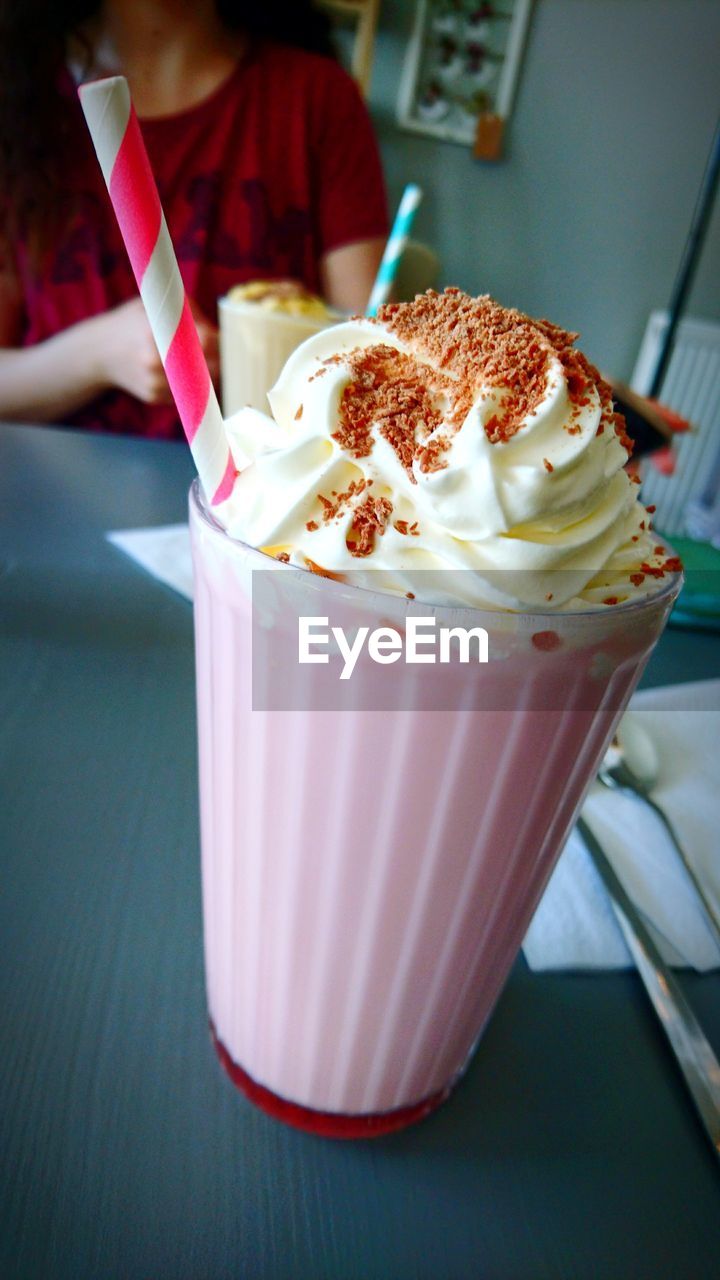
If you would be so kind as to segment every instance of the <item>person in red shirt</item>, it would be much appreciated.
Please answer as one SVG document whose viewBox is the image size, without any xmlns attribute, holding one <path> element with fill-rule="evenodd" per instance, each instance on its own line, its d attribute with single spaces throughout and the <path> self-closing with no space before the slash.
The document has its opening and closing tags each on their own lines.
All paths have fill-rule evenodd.
<svg viewBox="0 0 720 1280">
<path fill-rule="evenodd" d="M 26 0 L 6 13 L 0 62 L 4 107 L 0 114 L 0 191 L 7 193 L 0 223 L 0 420 L 49 422 L 168 438 L 182 433 L 77 98 L 77 82 L 119 72 L 127 76 L 181 270 L 211 371 L 217 375 L 217 299 L 235 284 L 254 279 L 295 279 L 342 310 L 363 310 L 374 279 L 387 232 L 384 184 L 370 121 L 354 83 L 330 55 L 326 24 L 308 2 L 231 3 L 221 0 L 106 0 L 101 4 Z"/>
</svg>

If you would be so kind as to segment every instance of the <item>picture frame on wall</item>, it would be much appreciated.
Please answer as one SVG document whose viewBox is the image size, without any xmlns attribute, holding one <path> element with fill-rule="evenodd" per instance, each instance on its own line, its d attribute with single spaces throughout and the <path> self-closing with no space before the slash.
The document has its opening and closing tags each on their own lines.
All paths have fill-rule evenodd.
<svg viewBox="0 0 720 1280">
<path fill-rule="evenodd" d="M 419 0 L 404 64 L 398 100 L 397 120 L 401 128 L 445 141 L 472 146 L 477 158 L 494 160 L 501 158 L 505 128 L 512 110 L 533 0 L 497 0 L 485 4 L 474 0 Z"/>
</svg>

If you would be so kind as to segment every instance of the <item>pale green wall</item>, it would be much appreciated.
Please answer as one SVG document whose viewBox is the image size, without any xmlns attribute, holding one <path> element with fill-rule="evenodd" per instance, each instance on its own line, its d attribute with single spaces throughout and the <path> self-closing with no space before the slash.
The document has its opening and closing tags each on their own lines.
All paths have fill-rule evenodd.
<svg viewBox="0 0 720 1280">
<path fill-rule="evenodd" d="M 614 377 L 629 376 L 650 310 L 667 305 L 720 108 L 720 0 L 536 0 L 504 162 L 486 166 L 473 160 L 470 149 L 405 133 L 395 125 L 396 96 L 405 46 L 415 8 L 414 0 L 383 0 L 370 103 L 381 144 L 393 211 L 405 181 L 417 180 L 426 191 L 415 233 L 439 249 L 445 283 L 455 283 L 472 292 L 489 292 L 502 301 L 581 332 L 585 352 Z M 692 314 L 720 319 L 720 200 L 719 196 L 689 307 Z"/>
</svg>

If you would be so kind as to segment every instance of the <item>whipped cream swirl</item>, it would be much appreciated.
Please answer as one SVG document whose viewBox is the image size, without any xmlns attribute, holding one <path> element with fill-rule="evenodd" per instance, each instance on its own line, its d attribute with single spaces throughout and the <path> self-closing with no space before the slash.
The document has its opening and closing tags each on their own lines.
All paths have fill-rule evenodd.
<svg viewBox="0 0 720 1280">
<path fill-rule="evenodd" d="M 314 335 L 292 354 L 269 397 L 273 418 L 247 408 L 226 424 L 239 474 L 232 496 L 219 514 L 230 535 L 292 563 L 337 575 L 373 570 L 368 584 L 423 597 L 421 570 L 442 570 L 444 600 L 481 606 L 548 610 L 613 604 L 654 589 L 663 571 L 664 551 L 649 532 L 649 518 L 625 469 L 629 448 L 622 418 L 614 413 L 607 384 L 573 345 L 576 336 L 483 299 L 450 290 L 382 308 L 376 320 L 357 318 Z"/>
</svg>

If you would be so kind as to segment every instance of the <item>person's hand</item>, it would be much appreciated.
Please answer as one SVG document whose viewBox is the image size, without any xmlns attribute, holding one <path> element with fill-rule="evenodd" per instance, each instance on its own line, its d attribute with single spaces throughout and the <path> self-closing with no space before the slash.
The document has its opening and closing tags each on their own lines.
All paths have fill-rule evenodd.
<svg viewBox="0 0 720 1280">
<path fill-rule="evenodd" d="M 92 339 L 105 385 L 120 388 L 148 404 L 171 404 L 173 399 L 141 298 L 135 298 L 119 306 L 90 322 L 95 328 Z M 219 380 L 219 353 L 218 330 L 191 300 L 190 305 L 201 345 L 213 382 Z"/>
<path fill-rule="evenodd" d="M 96 328 L 92 338 L 103 384 L 122 389 L 147 404 L 168 404 L 173 401 L 167 380 L 141 299 L 137 297 L 88 322 Z"/>
<path fill-rule="evenodd" d="M 3 280 L 0 272 L 0 419 L 7 421 L 60 421 L 111 389 L 120 389 L 148 405 L 171 405 L 173 399 L 141 299 L 137 297 L 111 310 L 81 321 L 30 347 L 20 348 L 12 295 L 3 290 Z M 218 330 L 194 305 L 190 304 L 200 343 L 213 380 L 219 378 Z"/>
</svg>

